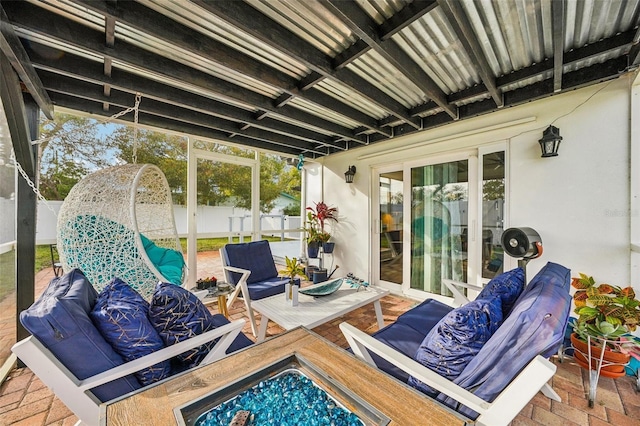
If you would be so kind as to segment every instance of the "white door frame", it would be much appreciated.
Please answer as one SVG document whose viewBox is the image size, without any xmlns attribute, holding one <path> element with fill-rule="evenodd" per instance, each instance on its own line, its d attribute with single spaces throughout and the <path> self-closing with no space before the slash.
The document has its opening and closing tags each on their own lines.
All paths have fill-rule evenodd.
<svg viewBox="0 0 640 426">
<path fill-rule="evenodd" d="M 255 151 L 254 159 L 228 155 L 199 149 L 194 147 L 194 140 L 188 137 L 188 165 L 187 188 L 187 221 L 188 227 L 187 250 L 187 267 L 189 272 L 187 278 L 188 288 L 196 286 L 197 272 L 197 160 L 202 159 L 223 162 L 250 167 L 252 183 L 251 198 L 252 226 L 252 240 L 258 239 L 260 230 L 260 182 L 259 177 L 260 163 L 259 152 Z"/>
</svg>

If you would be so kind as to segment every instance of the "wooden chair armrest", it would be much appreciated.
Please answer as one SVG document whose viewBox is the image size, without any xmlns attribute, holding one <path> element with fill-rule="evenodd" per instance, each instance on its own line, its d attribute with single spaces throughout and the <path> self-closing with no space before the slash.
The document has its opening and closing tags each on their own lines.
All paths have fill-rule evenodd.
<svg viewBox="0 0 640 426">
<path fill-rule="evenodd" d="M 210 331 L 206 332 L 139 358 L 80 381 L 79 388 L 83 391 L 90 390 L 101 385 L 136 372 L 162 361 L 169 359 L 182 353 L 188 350 L 202 345 L 218 338 L 220 339 L 201 363 L 200 365 L 205 365 L 225 356 L 225 352 L 233 341 L 241 331 L 245 323 L 245 319 L 239 319 Z"/>
<path fill-rule="evenodd" d="M 475 285 L 453 280 L 447 279 L 443 279 L 442 281 L 453 294 L 454 298 L 454 303 L 460 306 L 470 302 L 467 296 L 463 294 L 460 288 L 465 288 L 471 290 L 480 292 L 483 288 Z"/>
</svg>

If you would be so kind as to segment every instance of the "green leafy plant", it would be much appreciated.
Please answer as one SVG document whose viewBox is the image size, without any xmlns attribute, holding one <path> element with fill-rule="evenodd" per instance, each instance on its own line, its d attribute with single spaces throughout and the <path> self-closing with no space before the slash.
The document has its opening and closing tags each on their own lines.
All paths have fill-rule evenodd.
<svg viewBox="0 0 640 426">
<path fill-rule="evenodd" d="M 583 341 L 588 341 L 588 337 L 615 341 L 628 332 L 635 331 L 640 321 L 640 302 L 636 298 L 633 288 L 629 286 L 624 288 L 608 284 L 597 284 L 593 278 L 580 272 L 580 277 L 573 278 L 571 284 L 577 290 L 573 297 L 576 308 L 574 312 L 579 316 L 574 326 L 574 331 Z"/>
<path fill-rule="evenodd" d="M 305 280 L 308 280 L 308 278 L 305 274 L 304 264 L 300 263 L 297 258 L 290 258 L 285 255 L 286 268 L 279 271 L 279 273 L 289 277 L 291 283 L 293 283 L 296 277 L 299 277 Z"/>
</svg>

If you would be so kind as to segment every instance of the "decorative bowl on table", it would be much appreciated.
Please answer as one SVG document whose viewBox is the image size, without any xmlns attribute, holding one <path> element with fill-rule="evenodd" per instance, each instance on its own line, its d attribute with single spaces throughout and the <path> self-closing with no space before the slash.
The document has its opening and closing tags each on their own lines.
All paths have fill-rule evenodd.
<svg viewBox="0 0 640 426">
<path fill-rule="evenodd" d="M 339 279 L 330 280 L 299 289 L 298 292 L 302 294 L 313 296 L 325 296 L 333 293 L 341 287 L 343 283 L 343 278 L 337 278 Z"/>
</svg>

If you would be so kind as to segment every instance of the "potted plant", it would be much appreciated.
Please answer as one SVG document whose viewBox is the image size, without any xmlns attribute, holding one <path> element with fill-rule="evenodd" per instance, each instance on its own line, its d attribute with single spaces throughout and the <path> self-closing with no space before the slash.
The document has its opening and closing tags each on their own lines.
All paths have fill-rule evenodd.
<svg viewBox="0 0 640 426">
<path fill-rule="evenodd" d="M 304 230 L 306 234 L 307 252 L 309 258 L 317 258 L 319 253 L 319 249 L 322 243 L 319 236 L 320 233 L 319 228 L 319 224 L 318 220 L 314 218 L 311 212 L 307 212 L 307 221 L 306 226 Z"/>
<path fill-rule="evenodd" d="M 591 344 L 591 367 L 596 369 L 604 348 L 604 359 L 601 374 L 607 377 L 617 377 L 625 375 L 624 366 L 630 359 L 630 352 L 635 349 L 636 344 L 623 337 L 627 333 L 635 330 L 640 320 L 640 302 L 635 297 L 635 292 L 631 286 L 623 288 L 607 284 L 597 285 L 593 277 L 580 273 L 580 277 L 572 279 L 572 286 L 577 289 L 573 297 L 576 308 L 574 312 L 579 316 L 573 327 L 574 332 L 571 336 L 572 344 L 576 350 L 574 356 L 576 362 L 585 368 L 590 368 L 587 358 Z"/>
<path fill-rule="evenodd" d="M 335 243 L 329 242 L 331 234 L 324 228 L 328 221 L 333 221 L 338 222 L 337 216 L 338 212 L 336 207 L 330 207 L 322 201 L 315 203 L 315 207 L 307 207 L 309 221 L 317 226 L 317 233 L 316 238 L 322 245 L 324 254 L 333 252 Z"/>
<path fill-rule="evenodd" d="M 303 263 L 298 262 L 298 258 L 290 258 L 287 256 L 285 256 L 286 268 L 279 271 L 279 273 L 289 277 L 289 295 L 288 299 L 292 299 L 293 286 L 296 285 L 295 278 L 299 277 L 305 280 L 308 280 L 308 278 L 305 274 L 305 268 Z"/>
</svg>

